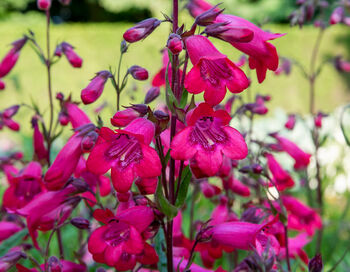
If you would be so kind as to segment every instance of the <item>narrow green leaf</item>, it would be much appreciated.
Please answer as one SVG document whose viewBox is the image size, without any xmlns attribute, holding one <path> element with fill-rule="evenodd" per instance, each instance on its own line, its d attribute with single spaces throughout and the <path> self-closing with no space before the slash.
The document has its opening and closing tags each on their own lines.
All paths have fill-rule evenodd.
<svg viewBox="0 0 350 272">
<path fill-rule="evenodd" d="M 169 149 L 165 157 L 164 162 L 165 167 L 168 163 L 170 159 L 170 149 Z"/>
<path fill-rule="evenodd" d="M 187 105 L 188 96 L 188 92 L 184 87 L 182 94 L 181 100 L 180 101 L 179 108 L 183 108 L 182 109 Z"/>
<path fill-rule="evenodd" d="M 161 181 L 158 181 L 158 183 L 156 193 L 156 201 L 158 205 L 159 210 L 164 213 L 167 217 L 168 219 L 172 219 L 173 218 L 177 215 L 178 211 L 178 209 L 167 200 L 163 194 L 162 185 L 161 186 Z"/>
<path fill-rule="evenodd" d="M 7 239 L 3 241 L 0 245 L 0 257 L 4 255 L 12 248 L 16 246 L 20 245 L 24 237 L 28 234 L 28 230 L 24 229 L 24 230 L 18 232 L 11 236 Z"/>
<path fill-rule="evenodd" d="M 176 106 L 177 104 L 177 100 L 174 95 L 169 82 L 168 75 L 168 71 L 170 63 L 170 61 L 167 66 L 165 75 L 166 83 L 166 101 L 167 105 L 170 110 L 170 111 L 174 113 L 174 102 Z"/>
<path fill-rule="evenodd" d="M 159 272 L 167 272 L 167 263 L 166 250 L 166 246 L 164 232 L 162 228 L 160 228 L 154 240 L 155 244 L 155 249 L 157 253 L 159 258 L 158 267 Z"/>
<path fill-rule="evenodd" d="M 180 208 L 184 203 L 185 202 L 188 191 L 189 186 L 192 175 L 192 174 L 188 165 L 183 171 L 183 176 L 180 184 L 179 193 L 176 202 L 176 206 Z"/>
</svg>

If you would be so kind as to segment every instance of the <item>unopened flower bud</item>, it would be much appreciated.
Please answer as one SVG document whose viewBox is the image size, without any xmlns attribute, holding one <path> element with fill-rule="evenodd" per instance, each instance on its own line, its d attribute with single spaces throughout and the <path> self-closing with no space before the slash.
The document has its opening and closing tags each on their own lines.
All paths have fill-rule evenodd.
<svg viewBox="0 0 350 272">
<path fill-rule="evenodd" d="M 160 110 L 156 110 L 156 112 L 155 110 L 153 114 L 159 121 L 163 120 L 167 120 L 169 119 L 169 115 L 166 113 Z"/>
<path fill-rule="evenodd" d="M 239 169 L 239 172 L 244 173 L 250 173 L 252 169 L 250 165 L 245 165 L 247 166 L 243 166 L 243 167 Z"/>
<path fill-rule="evenodd" d="M 336 56 L 338 57 L 335 57 L 334 61 L 334 65 L 336 69 L 340 72 L 346 72 L 346 73 L 350 72 L 350 62 L 343 60 L 341 56 Z"/>
<path fill-rule="evenodd" d="M 2 117 L 9 118 L 10 118 L 15 115 L 18 111 L 20 106 L 19 105 L 16 105 L 12 106 L 4 110 L 2 114 L 4 116 Z"/>
<path fill-rule="evenodd" d="M 160 94 L 160 90 L 159 87 L 151 87 L 153 88 L 149 89 L 145 97 L 144 102 L 146 104 L 148 104 L 155 100 Z"/>
<path fill-rule="evenodd" d="M 62 47 L 60 43 L 59 45 L 57 45 L 55 50 L 54 55 L 58 57 L 61 57 L 63 52 L 62 51 Z"/>
<path fill-rule="evenodd" d="M 90 228 L 90 224 L 89 220 L 86 219 L 81 217 L 77 217 L 72 219 L 71 219 L 70 223 L 74 226 L 79 229 L 88 229 Z"/>
<path fill-rule="evenodd" d="M 180 36 L 176 34 L 172 33 L 169 37 L 167 44 L 167 47 L 173 55 L 178 55 L 183 49 L 183 42 Z"/>
<path fill-rule="evenodd" d="M 12 154 L 12 157 L 16 160 L 21 160 L 23 157 L 23 153 L 21 152 L 16 152 Z"/>
<path fill-rule="evenodd" d="M 1 79 L 0 81 L 0 90 L 4 90 L 5 88 L 5 84 Z"/>
<path fill-rule="evenodd" d="M 98 133 L 94 131 L 91 131 L 82 139 L 81 146 L 83 152 L 90 152 L 94 146 L 96 142 L 98 137 Z"/>
<path fill-rule="evenodd" d="M 254 174 L 261 174 L 263 170 L 263 167 L 261 165 L 257 164 L 253 164 L 252 166 L 252 170 Z"/>
<path fill-rule="evenodd" d="M 8 263 L 13 265 L 14 264 L 18 262 L 21 258 L 27 258 L 27 256 L 24 252 L 18 251 L 12 251 L 10 252 L 9 252 L 0 258 L 0 262 Z"/>
<path fill-rule="evenodd" d="M 195 20 L 195 24 L 202 26 L 206 26 L 211 24 L 215 21 L 216 17 L 224 11 L 224 9 L 218 9 L 218 5 L 215 6 L 197 16 Z"/>
<path fill-rule="evenodd" d="M 222 40 L 230 43 L 233 42 L 249 42 L 253 39 L 254 35 L 253 31 L 247 28 L 235 28 L 229 27 L 227 22 L 222 22 L 224 23 L 218 23 L 209 25 L 205 28 L 204 33 L 208 35 Z"/>
<path fill-rule="evenodd" d="M 81 98 L 84 104 L 90 104 L 96 101 L 101 95 L 104 89 L 104 87 L 108 79 L 112 77 L 112 74 L 108 71 L 103 71 L 96 73 L 96 75 L 90 82 L 86 88 L 82 90 L 81 94 Z"/>
<path fill-rule="evenodd" d="M 310 272 L 322 272 L 323 267 L 323 263 L 322 258 L 320 254 L 317 254 L 315 257 L 310 260 L 308 265 L 309 271 Z"/>
<path fill-rule="evenodd" d="M 45 11 L 50 9 L 51 5 L 51 0 L 38 0 L 37 3 L 38 8 L 41 10 L 45 10 Z"/>
<path fill-rule="evenodd" d="M 65 113 L 61 111 L 59 114 L 58 119 L 60 123 L 62 126 L 66 126 L 69 122 L 70 121 L 69 116 Z"/>
<path fill-rule="evenodd" d="M 314 118 L 314 123 L 315 127 L 320 128 L 322 128 L 322 122 L 323 118 L 328 116 L 328 115 L 322 112 L 318 112 L 316 116 Z"/>
<path fill-rule="evenodd" d="M 339 7 L 335 8 L 330 17 L 329 22 L 331 25 L 340 23 L 343 20 L 344 16 L 344 8 L 342 7 Z"/>
<path fill-rule="evenodd" d="M 289 130 L 292 130 L 294 128 L 296 121 L 296 115 L 294 114 L 290 114 L 289 116 L 288 114 L 288 119 L 284 126 Z"/>
<path fill-rule="evenodd" d="M 73 186 L 77 189 L 77 191 L 82 193 L 85 192 L 89 191 L 90 189 L 89 185 L 83 180 L 78 178 L 71 178 L 67 183 L 71 184 Z"/>
<path fill-rule="evenodd" d="M 141 116 L 140 115 L 136 110 L 135 110 L 131 108 L 127 108 L 127 109 L 120 111 L 116 112 L 114 116 L 111 119 L 111 123 L 113 126 L 120 127 L 125 127 L 135 119 Z"/>
<path fill-rule="evenodd" d="M 47 263 L 48 265 L 48 271 L 53 272 L 62 272 L 62 265 L 57 257 L 53 256 L 51 256 L 48 261 Z"/>
<path fill-rule="evenodd" d="M 134 79 L 142 81 L 148 79 L 148 71 L 146 69 L 136 65 L 135 65 L 131 67 L 130 67 L 128 71 L 132 76 Z"/>
<path fill-rule="evenodd" d="M 64 99 L 64 94 L 60 92 L 59 91 L 56 95 L 56 99 L 60 101 L 63 101 Z"/>
<path fill-rule="evenodd" d="M 80 68 L 82 65 L 82 59 L 78 56 L 74 50 L 74 47 L 68 43 L 64 42 L 62 42 L 61 45 L 62 51 L 65 55 L 70 64 L 75 68 Z"/>
<path fill-rule="evenodd" d="M 125 40 L 124 39 L 121 43 L 120 48 L 121 53 L 123 54 L 127 52 L 128 46 Z"/>
<path fill-rule="evenodd" d="M 123 34 L 123 38 L 129 43 L 133 43 L 145 38 L 149 35 L 160 25 L 161 21 L 155 18 L 149 18 L 138 23 L 133 27 L 129 29 Z"/>
</svg>

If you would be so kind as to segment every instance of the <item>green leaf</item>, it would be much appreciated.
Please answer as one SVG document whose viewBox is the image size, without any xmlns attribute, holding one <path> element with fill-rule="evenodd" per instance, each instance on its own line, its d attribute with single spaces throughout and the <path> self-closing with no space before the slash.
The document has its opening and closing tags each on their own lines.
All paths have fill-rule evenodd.
<svg viewBox="0 0 350 272">
<path fill-rule="evenodd" d="M 164 165 L 166 166 L 168 163 L 170 159 L 170 149 L 169 149 L 164 159 Z"/>
<path fill-rule="evenodd" d="M 24 237 L 28 234 L 28 230 L 24 229 L 24 230 L 18 232 L 11 236 L 7 239 L 3 241 L 0 245 L 0 256 L 2 256 L 6 254 L 10 249 L 21 244 Z"/>
<path fill-rule="evenodd" d="M 185 202 L 188 191 L 189 186 L 192 175 L 192 174 L 188 165 L 183 171 L 182 177 L 183 176 L 179 186 L 180 186 L 178 196 L 176 201 L 176 205 L 177 207 L 181 207 L 184 203 Z"/>
<path fill-rule="evenodd" d="M 178 211 L 178 209 L 167 200 L 163 194 L 162 185 L 161 186 L 161 182 L 159 179 L 156 192 L 156 200 L 159 210 L 164 213 L 167 217 L 168 219 L 172 219 L 173 218 L 177 215 Z"/>
<path fill-rule="evenodd" d="M 167 265 L 166 248 L 164 232 L 162 228 L 160 228 L 154 240 L 155 244 L 155 249 L 157 253 L 159 258 L 158 267 L 159 272 L 167 272 Z"/>
<path fill-rule="evenodd" d="M 182 109 L 187 105 L 188 96 L 188 92 L 184 87 L 182 94 L 181 100 L 180 101 L 179 108 L 183 108 Z"/>
</svg>

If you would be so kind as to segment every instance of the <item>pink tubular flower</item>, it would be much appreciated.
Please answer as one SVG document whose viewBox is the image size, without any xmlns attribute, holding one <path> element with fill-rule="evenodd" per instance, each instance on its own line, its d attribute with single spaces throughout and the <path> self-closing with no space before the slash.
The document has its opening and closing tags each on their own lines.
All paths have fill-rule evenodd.
<svg viewBox="0 0 350 272">
<path fill-rule="evenodd" d="M 265 105 L 265 101 L 269 101 L 262 96 L 257 94 L 255 103 L 246 104 L 245 106 L 247 110 L 251 111 L 254 114 L 263 115 L 267 114 L 268 110 L 268 109 Z"/>
<path fill-rule="evenodd" d="M 0 242 L 7 239 L 14 234 L 21 230 L 21 227 L 16 224 L 17 223 L 5 221 L 0 221 Z"/>
<path fill-rule="evenodd" d="M 223 110 L 214 111 L 212 107 L 206 103 L 201 103 L 198 107 L 188 113 L 186 117 L 187 127 L 175 135 L 171 145 L 171 156 L 177 160 L 184 160 L 195 159 L 199 169 L 209 176 L 214 176 L 219 170 L 222 164 L 224 155 L 232 159 L 244 159 L 248 154 L 247 146 L 241 134 L 235 129 L 229 126 L 229 123 L 231 118 L 227 112 Z"/>
<path fill-rule="evenodd" d="M 0 131 L 2 128 L 2 126 L 6 126 L 10 129 L 14 131 L 19 131 L 20 127 L 20 125 L 11 118 L 18 112 L 20 106 L 19 105 L 15 105 L 8 108 L 7 108 L 1 112 L 0 113 Z"/>
<path fill-rule="evenodd" d="M 28 39 L 25 35 L 23 38 L 13 42 L 12 44 L 12 48 L 3 59 L 0 64 L 0 78 L 1 78 L 7 75 L 12 69 L 15 65 L 19 57 L 20 53 L 20 51 L 23 47 L 27 41 Z"/>
<path fill-rule="evenodd" d="M 271 135 L 277 140 L 279 145 L 281 146 L 282 150 L 289 154 L 295 161 L 294 168 L 296 170 L 300 170 L 305 168 L 309 165 L 310 161 L 311 154 L 306 153 L 297 146 L 296 144 L 289 140 L 276 134 Z"/>
<path fill-rule="evenodd" d="M 124 110 L 116 112 L 114 116 L 111 119 L 111 123 L 113 126 L 120 127 L 124 127 L 126 126 L 134 120 L 141 116 L 142 115 L 131 107 Z"/>
<path fill-rule="evenodd" d="M 288 188 L 290 188 L 294 186 L 294 182 L 288 172 L 284 170 L 276 160 L 272 154 L 266 153 L 265 156 L 267 159 L 267 164 L 270 171 L 272 175 L 273 184 L 270 185 L 272 186 L 276 186 L 278 191 L 283 191 Z"/>
<path fill-rule="evenodd" d="M 90 172 L 102 175 L 112 168 L 112 178 L 113 184 L 116 190 L 121 193 L 127 192 L 131 187 L 133 182 L 136 177 L 145 178 L 151 178 L 159 176 L 161 172 L 161 164 L 157 152 L 149 146 L 154 136 L 155 129 L 153 123 L 143 118 L 138 118 L 133 121 L 123 130 L 116 130 L 116 133 L 105 127 L 100 130 L 100 134 L 96 144 L 87 161 L 87 168 Z"/>
<path fill-rule="evenodd" d="M 133 27 L 127 30 L 123 35 L 123 37 L 127 42 L 132 43 L 139 41 L 146 38 L 149 34 L 150 35 L 160 24 L 162 22 L 155 18 L 149 18 L 138 23 Z"/>
<path fill-rule="evenodd" d="M 61 49 L 61 50 L 65 55 L 70 64 L 75 68 L 80 68 L 82 65 L 83 60 L 82 60 L 80 56 L 76 54 L 76 53 L 73 46 L 66 42 L 62 42 L 59 46 Z"/>
<path fill-rule="evenodd" d="M 237 221 L 221 223 L 213 227 L 212 232 L 212 242 L 217 243 L 220 245 L 228 246 L 232 247 L 236 249 L 247 250 L 253 250 L 255 247 L 260 255 L 263 252 L 266 246 L 268 246 L 273 249 L 275 254 L 279 253 L 280 246 L 276 238 L 268 232 L 268 228 L 275 223 L 275 219 L 267 224 L 255 224 L 247 222 L 243 222 Z"/>
<path fill-rule="evenodd" d="M 285 34 L 277 34 L 271 33 L 264 31 L 252 23 L 246 20 L 236 16 L 220 14 L 216 19 L 215 22 L 220 24 L 225 23 L 224 28 L 228 29 L 228 31 L 240 29 L 247 29 L 253 32 L 253 37 L 251 41 L 247 42 L 238 42 L 227 37 L 223 37 L 225 41 L 229 42 L 230 44 L 236 48 L 249 56 L 249 65 L 251 69 L 256 69 L 259 83 L 263 82 L 265 78 L 267 69 L 274 71 L 278 68 L 278 63 L 279 61 L 276 49 L 273 45 L 267 42 L 267 41 L 275 39 L 283 36 Z"/>
<path fill-rule="evenodd" d="M 39 163 L 35 162 L 30 162 L 26 167 L 21 170 L 18 174 L 9 180 L 10 184 L 9 188 L 5 192 L 3 198 L 3 206 L 8 209 L 14 211 L 23 207 L 33 199 L 39 193 L 44 190 L 41 173 L 41 167 Z"/>
<path fill-rule="evenodd" d="M 345 14 L 344 9 L 343 7 L 339 7 L 335 8 L 330 17 L 329 22 L 331 25 L 336 24 L 337 24 L 343 21 L 344 17 Z"/>
<path fill-rule="evenodd" d="M 73 187 L 67 187 L 64 189 L 59 191 L 55 191 L 43 192 L 37 195 L 25 206 L 17 211 L 18 214 L 26 217 L 27 222 L 27 226 L 29 233 L 32 238 L 34 246 L 39 249 L 39 246 L 36 239 L 36 230 L 44 231 L 48 231 L 54 227 L 56 223 L 60 224 L 66 220 L 69 216 L 72 210 L 73 206 L 77 204 L 79 199 L 73 198 L 68 202 L 70 195 L 76 191 Z"/>
<path fill-rule="evenodd" d="M 187 3 L 187 8 L 192 16 L 195 18 L 199 15 L 208 10 L 214 7 L 214 6 L 207 2 L 203 0 L 190 0 L 188 4 Z M 216 8 L 217 11 L 220 9 Z"/>
<path fill-rule="evenodd" d="M 154 219 L 153 212 L 151 208 L 144 206 L 136 206 L 122 211 L 115 216 L 110 210 L 96 210 L 94 213 L 94 218 L 104 224 L 104 225 L 96 229 L 91 235 L 88 242 L 88 249 L 96 262 L 103 263 L 114 267 L 119 271 L 124 271 L 133 269 L 137 261 L 143 264 L 152 264 L 158 262 L 158 257 L 155 252 L 154 249 L 143 240 L 142 233 L 147 229 Z"/>
<path fill-rule="evenodd" d="M 35 156 L 37 160 L 41 161 L 44 160 L 48 161 L 48 152 L 44 144 L 44 137 L 40 130 L 39 131 L 38 120 L 36 117 L 33 117 L 32 120 L 32 126 L 34 131 L 33 135 L 33 139 L 34 155 Z"/>
<path fill-rule="evenodd" d="M 68 100 L 63 105 L 63 109 L 69 120 L 70 121 L 73 128 L 73 129 L 77 129 L 79 127 L 92 123 L 91 121 L 84 111 L 79 108 L 78 105 Z"/>
<path fill-rule="evenodd" d="M 49 10 L 51 6 L 51 0 L 37 0 L 37 5 L 40 10 Z"/>
<path fill-rule="evenodd" d="M 240 69 L 224 55 L 217 50 L 207 37 L 199 35 L 195 35 L 187 38 L 186 41 L 187 50 L 191 61 L 193 65 L 193 67 L 186 77 L 185 83 L 185 87 L 190 93 L 197 94 L 205 90 L 204 97 L 206 102 L 212 105 L 217 105 L 224 99 L 226 92 L 226 86 L 232 93 L 240 93 L 249 86 L 249 82 L 243 71 Z"/>
<path fill-rule="evenodd" d="M 221 192 L 221 190 L 218 186 L 211 184 L 206 180 L 200 183 L 200 188 L 203 194 L 206 198 L 211 198 L 216 195 L 219 195 Z"/>
<path fill-rule="evenodd" d="M 294 197 L 285 195 L 286 196 L 282 196 L 282 201 L 288 213 L 288 228 L 301 231 L 305 231 L 311 236 L 313 235 L 316 229 L 320 229 L 322 226 L 322 220 L 317 212 Z"/>
<path fill-rule="evenodd" d="M 44 178 L 46 187 L 50 190 L 58 190 L 62 188 L 74 172 L 77 165 L 79 161 L 80 157 L 83 153 L 81 146 L 82 139 L 81 135 L 77 132 L 72 136 L 71 136 L 65 145 L 58 154 L 55 160 L 50 167 L 46 173 Z"/>
<path fill-rule="evenodd" d="M 229 179 L 229 187 L 232 191 L 233 192 L 243 197 L 249 197 L 250 195 L 250 191 L 249 187 L 245 185 L 240 181 L 236 179 L 232 176 Z"/>
<path fill-rule="evenodd" d="M 97 73 L 96 74 L 96 75 L 91 81 L 86 88 L 82 90 L 81 94 L 81 98 L 84 104 L 90 104 L 96 101 L 101 95 L 103 91 L 104 87 L 105 84 L 108 79 L 108 78 L 112 77 L 112 74 L 108 71 L 101 71 Z"/>
<path fill-rule="evenodd" d="M 288 114 L 288 118 L 287 121 L 284 126 L 289 130 L 293 130 L 294 127 L 296 122 L 296 115 L 294 114 L 290 114 L 289 116 Z"/>
<path fill-rule="evenodd" d="M 288 238 L 288 247 L 289 257 L 295 259 L 298 257 L 307 265 L 309 260 L 307 255 L 305 251 L 303 249 L 304 246 L 308 244 L 311 240 L 307 235 L 306 233 L 301 233 L 296 236 L 292 238 Z M 282 247 L 280 251 L 280 253 L 279 258 L 284 259 L 286 259 L 286 248 Z"/>
<path fill-rule="evenodd" d="M 4 81 L 0 80 L 0 91 L 5 89 L 6 86 Z"/>
</svg>

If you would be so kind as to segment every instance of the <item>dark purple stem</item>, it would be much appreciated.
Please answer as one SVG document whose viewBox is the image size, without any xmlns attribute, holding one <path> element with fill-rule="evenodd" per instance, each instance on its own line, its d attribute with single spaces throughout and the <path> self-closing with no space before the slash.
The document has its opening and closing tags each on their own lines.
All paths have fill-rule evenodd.
<svg viewBox="0 0 350 272">
<path fill-rule="evenodd" d="M 46 23 L 47 29 L 46 33 L 47 45 L 47 50 L 46 65 L 48 77 L 48 90 L 49 94 L 50 112 L 50 120 L 49 129 L 47 137 L 48 157 L 48 164 L 50 167 L 50 155 L 52 140 L 51 142 L 51 137 L 53 122 L 53 101 L 52 92 L 51 71 L 51 66 L 50 45 L 50 12 L 48 9 L 46 12 Z"/>
</svg>

